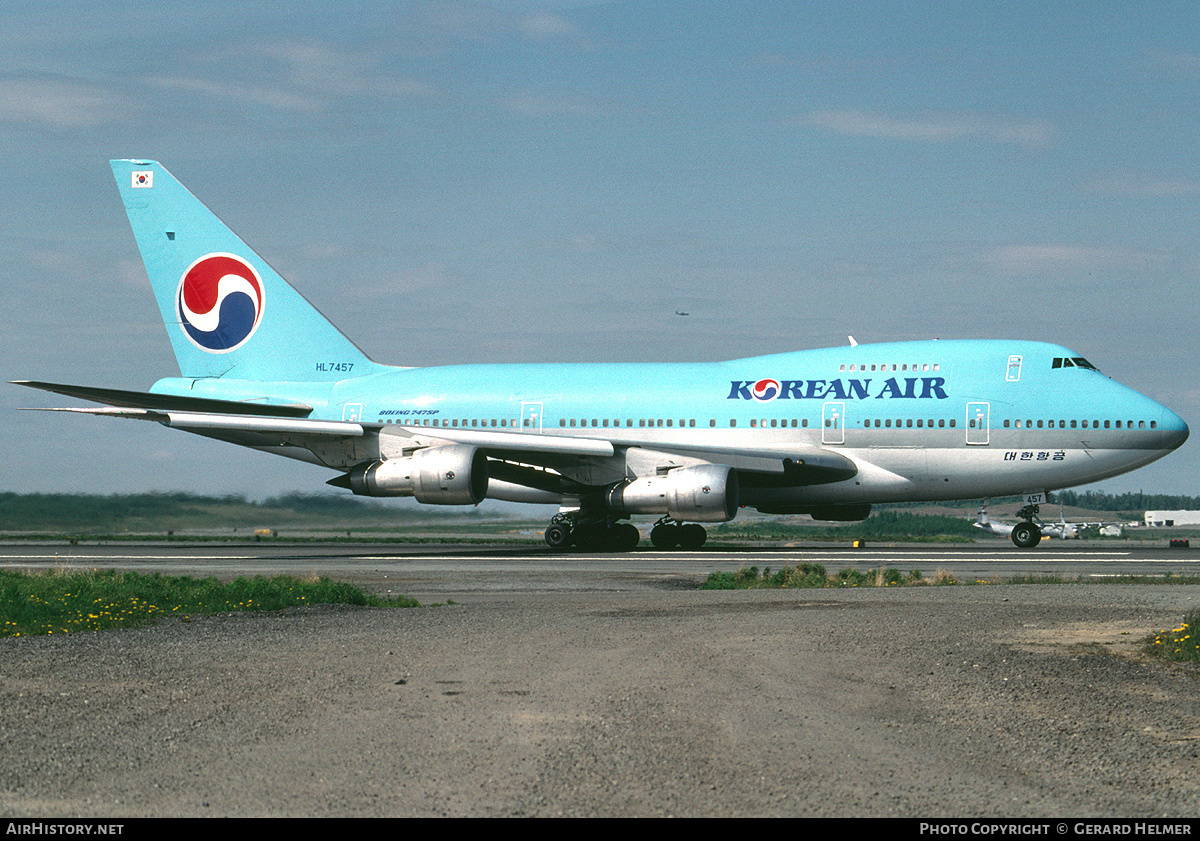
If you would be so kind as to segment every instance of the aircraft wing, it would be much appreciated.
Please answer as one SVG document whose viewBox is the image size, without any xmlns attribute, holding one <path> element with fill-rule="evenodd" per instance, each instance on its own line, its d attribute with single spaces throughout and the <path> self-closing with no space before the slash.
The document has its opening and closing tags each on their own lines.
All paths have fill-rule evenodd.
<svg viewBox="0 0 1200 841">
<path fill-rule="evenodd" d="M 636 448 L 727 465 L 737 470 L 745 487 L 776 487 L 821 484 L 847 479 L 857 474 L 858 469 L 854 462 L 840 454 L 818 448 L 792 448 L 776 451 L 747 447 L 623 439 L 619 436 L 598 438 L 565 436 L 542 433 L 520 433 L 438 427 L 434 432 L 424 427 L 392 427 L 397 431 L 419 440 L 431 435 L 442 441 L 475 445 L 494 458 L 537 463 L 539 454 L 548 454 L 608 457 L 620 451 Z"/>
<path fill-rule="evenodd" d="M 46 410 L 153 421 L 169 427 L 249 447 L 280 452 L 341 469 L 369 459 L 384 457 L 384 445 L 365 440 L 386 435 L 409 439 L 399 443 L 402 450 L 460 444 L 476 446 L 490 458 L 522 464 L 554 467 L 562 457 L 609 458 L 634 449 L 734 467 L 745 487 L 781 487 L 820 484 L 843 480 L 857 474 L 857 465 L 843 455 L 816 447 L 790 447 L 779 452 L 751 447 L 602 437 L 565 436 L 548 433 L 438 427 L 434 428 L 311 419 L 311 405 L 226 400 L 129 391 L 33 381 L 16 381 L 15 384 L 109 405 L 92 408 L 51 408 Z"/>
</svg>

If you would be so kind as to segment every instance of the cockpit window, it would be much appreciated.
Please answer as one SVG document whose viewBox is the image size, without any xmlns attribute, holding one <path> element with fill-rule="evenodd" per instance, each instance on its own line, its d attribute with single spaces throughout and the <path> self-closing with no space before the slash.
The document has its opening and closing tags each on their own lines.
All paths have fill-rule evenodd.
<svg viewBox="0 0 1200 841">
<path fill-rule="evenodd" d="M 1052 369 L 1076 367 L 1097 371 L 1100 371 L 1083 357 L 1061 357 L 1052 359 Z"/>
</svg>

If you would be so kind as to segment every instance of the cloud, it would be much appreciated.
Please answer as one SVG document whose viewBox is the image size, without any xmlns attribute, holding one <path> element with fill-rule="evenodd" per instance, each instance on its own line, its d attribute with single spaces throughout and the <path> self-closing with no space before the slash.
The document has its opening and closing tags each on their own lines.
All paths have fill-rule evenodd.
<svg viewBox="0 0 1200 841">
<path fill-rule="evenodd" d="M 137 112 L 132 99 L 98 86 L 62 78 L 0 78 L 0 122 L 28 124 L 59 129 L 75 129 L 103 125 L 121 121 Z"/>
<path fill-rule="evenodd" d="M 561 15 L 544 12 L 540 12 L 521 18 L 516 23 L 516 29 L 526 37 L 533 40 L 545 42 L 554 41 L 565 41 L 577 44 L 584 44 L 588 42 L 588 38 L 581 28 L 568 19 Z"/>
<path fill-rule="evenodd" d="M 315 112 L 322 109 L 323 100 L 309 93 L 293 91 L 267 85 L 235 84 L 202 78 L 174 76 L 151 76 L 144 80 L 147 84 L 166 89 L 171 89 L 200 94 L 210 98 L 227 100 L 255 105 L 262 105 L 277 110 L 295 112 Z"/>
<path fill-rule="evenodd" d="M 410 53 L 437 54 L 452 50 L 452 45 L 462 43 L 496 45 L 512 37 L 545 44 L 564 44 L 576 47 L 591 47 L 594 43 L 592 37 L 566 15 L 536 7 L 544 4 L 532 4 L 535 8 L 525 9 L 501 8 L 496 4 L 449 2 L 423 2 L 407 9 L 402 17 L 391 21 Z"/>
<path fill-rule="evenodd" d="M 1050 244 L 1026 244 L 995 247 L 984 251 L 983 260 L 999 274 L 1009 276 L 1034 276 L 1065 271 L 1082 272 L 1120 268 L 1141 268 L 1162 263 L 1164 259 L 1161 255 L 1124 249 L 1076 245 Z"/>
<path fill-rule="evenodd" d="M 974 139 L 1026 148 L 1042 148 L 1051 145 L 1057 135 L 1053 127 L 1043 123 L 1017 123 L 964 115 L 933 115 L 921 117 L 899 117 L 858 109 L 844 109 L 812 112 L 803 118 L 803 123 L 837 134 L 852 136 L 923 142 L 947 142 L 965 139 Z"/>
<path fill-rule="evenodd" d="M 1200 192 L 1200 183 L 1187 178 L 1174 178 L 1145 174 L 1116 174 L 1096 179 L 1088 185 L 1088 189 L 1099 193 L 1137 197 L 1190 196 Z"/>
<path fill-rule="evenodd" d="M 583 117 L 590 118 L 609 117 L 617 115 L 622 109 L 612 103 L 599 98 L 580 95 L 546 93 L 527 90 L 510 95 L 502 100 L 503 106 L 514 113 L 529 117 Z"/>
<path fill-rule="evenodd" d="M 195 93 L 210 99 L 264 106 L 275 110 L 296 113 L 316 113 L 328 110 L 338 102 L 353 98 L 426 97 L 436 93 L 433 87 L 407 77 L 388 77 L 374 57 L 334 49 L 318 43 L 294 41 L 259 44 L 234 51 L 223 51 L 203 58 L 200 66 L 185 74 L 149 76 L 143 81 L 159 88 Z M 238 68 L 238 81 L 224 78 L 229 67 Z"/>
</svg>

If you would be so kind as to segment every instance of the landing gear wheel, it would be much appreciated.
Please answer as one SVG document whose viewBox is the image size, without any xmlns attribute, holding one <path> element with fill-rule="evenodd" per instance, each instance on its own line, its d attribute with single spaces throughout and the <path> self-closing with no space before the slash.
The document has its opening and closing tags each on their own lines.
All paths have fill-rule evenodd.
<svg viewBox="0 0 1200 841">
<path fill-rule="evenodd" d="M 640 533 L 636 526 L 629 523 L 621 523 L 613 526 L 610 532 L 610 541 L 613 551 L 624 552 L 631 551 L 636 548 L 641 538 Z"/>
<path fill-rule="evenodd" d="M 652 543 L 657 549 L 664 550 L 668 550 L 676 548 L 679 544 L 680 540 L 680 527 L 672 524 L 659 524 L 654 527 L 651 532 L 650 537 Z"/>
<path fill-rule="evenodd" d="M 570 528 L 566 524 L 558 523 L 554 523 L 547 528 L 544 535 L 547 545 L 556 550 L 564 550 L 569 547 L 572 537 Z"/>
<path fill-rule="evenodd" d="M 707 537 L 707 533 L 703 526 L 696 524 L 689 524 L 679 527 L 679 547 L 684 550 L 691 551 L 700 549 L 706 541 Z"/>
<path fill-rule="evenodd" d="M 1039 528 L 1031 522 L 1019 522 L 1014 527 L 1011 536 L 1014 543 L 1017 547 L 1025 549 L 1037 547 L 1041 540 L 1041 533 Z"/>
<path fill-rule="evenodd" d="M 573 531 L 573 541 L 576 548 L 583 552 L 601 552 L 609 550 L 610 536 L 609 531 L 603 523 L 587 523 L 576 527 Z"/>
</svg>

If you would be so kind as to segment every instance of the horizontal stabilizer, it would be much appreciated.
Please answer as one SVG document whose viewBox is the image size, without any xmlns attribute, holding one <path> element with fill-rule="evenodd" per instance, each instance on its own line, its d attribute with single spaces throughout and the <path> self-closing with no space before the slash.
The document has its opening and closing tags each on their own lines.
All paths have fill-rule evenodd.
<svg viewBox="0 0 1200 841">
<path fill-rule="evenodd" d="M 164 411 L 202 412 L 296 418 L 308 417 L 314 409 L 310 406 L 297 404 L 272 404 L 242 401 L 229 401 L 216 399 L 129 391 L 33 381 L 12 381 L 15 384 L 116 407 L 146 409 Z"/>
</svg>

